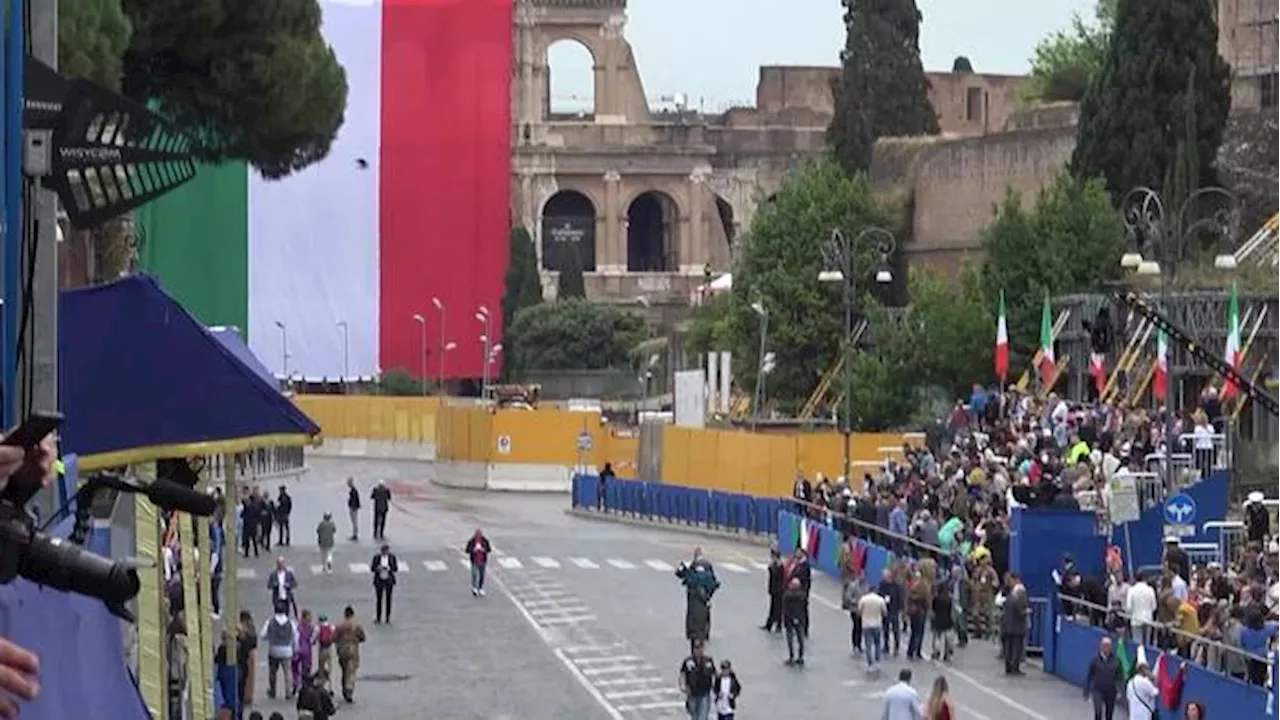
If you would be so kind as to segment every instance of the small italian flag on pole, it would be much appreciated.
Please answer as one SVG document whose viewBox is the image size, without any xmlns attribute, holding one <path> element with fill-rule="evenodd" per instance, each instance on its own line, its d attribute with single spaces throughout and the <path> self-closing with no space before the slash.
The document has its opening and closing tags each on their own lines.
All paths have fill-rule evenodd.
<svg viewBox="0 0 1280 720">
<path fill-rule="evenodd" d="M 1242 361 L 1242 349 L 1240 327 L 1238 287 L 1233 282 L 1229 304 L 1229 311 L 1225 352 L 1225 361 L 1239 373 Z M 1222 395 L 1223 399 L 1227 399 L 1236 395 L 1239 389 L 1235 383 L 1228 380 L 1224 387 Z"/>
<path fill-rule="evenodd" d="M 1000 290 L 994 359 L 996 376 L 1003 386 L 1008 373 L 1009 363 L 1008 333 L 1006 308 L 1004 293 Z"/>
<path fill-rule="evenodd" d="M 1156 363 L 1152 381 L 1154 398 L 1158 404 L 1163 403 L 1168 389 L 1168 339 L 1166 333 L 1159 329 L 1157 337 L 1157 350 Z"/>
<path fill-rule="evenodd" d="M 1053 382 L 1056 365 L 1055 363 L 1053 329 L 1053 318 L 1050 299 L 1046 292 L 1043 307 L 1040 334 L 1040 346 L 1042 358 L 1038 368 L 1041 376 L 1042 383 L 1047 391 Z"/>
</svg>

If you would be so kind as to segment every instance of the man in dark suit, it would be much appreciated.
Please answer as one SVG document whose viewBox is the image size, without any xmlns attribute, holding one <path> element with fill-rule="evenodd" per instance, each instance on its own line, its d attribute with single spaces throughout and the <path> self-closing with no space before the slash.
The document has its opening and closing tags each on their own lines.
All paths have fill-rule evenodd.
<svg viewBox="0 0 1280 720">
<path fill-rule="evenodd" d="M 390 552 L 389 545 L 384 543 L 380 548 L 379 553 L 373 557 L 370 565 L 375 593 L 376 608 L 375 623 L 390 622 L 392 609 L 392 597 L 398 571 L 398 561 L 395 555 Z"/>
<path fill-rule="evenodd" d="M 775 548 L 770 551 L 771 557 L 768 569 L 767 591 L 769 596 L 769 608 L 766 622 L 761 626 L 761 630 L 777 632 L 782 630 L 782 604 L 783 594 L 785 590 L 784 570 L 779 551 Z"/>
</svg>

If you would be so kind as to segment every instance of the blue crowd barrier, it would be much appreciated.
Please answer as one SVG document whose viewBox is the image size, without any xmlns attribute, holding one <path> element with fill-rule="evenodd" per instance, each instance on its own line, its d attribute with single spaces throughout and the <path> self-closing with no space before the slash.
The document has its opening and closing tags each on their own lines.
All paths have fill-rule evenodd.
<svg viewBox="0 0 1280 720">
<path fill-rule="evenodd" d="M 602 484 L 598 475 L 574 475 L 572 486 L 572 505 L 576 508 L 585 508 L 637 518 L 666 521 L 670 523 L 731 531 L 754 535 L 776 535 L 778 526 L 778 514 L 783 504 L 779 499 L 754 497 L 750 495 L 678 486 L 641 480 L 610 479 Z"/>
</svg>

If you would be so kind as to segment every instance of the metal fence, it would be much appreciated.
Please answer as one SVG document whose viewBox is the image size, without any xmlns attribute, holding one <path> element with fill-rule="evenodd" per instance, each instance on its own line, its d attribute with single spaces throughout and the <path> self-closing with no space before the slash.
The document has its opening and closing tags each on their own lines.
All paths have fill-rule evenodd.
<svg viewBox="0 0 1280 720">
<path fill-rule="evenodd" d="M 1167 623 L 1147 623 L 1134 619 L 1118 608 L 1109 608 L 1077 598 L 1059 594 L 1063 617 L 1084 625 L 1105 628 L 1129 641 L 1168 651 L 1175 651 L 1183 657 L 1209 670 L 1231 676 L 1258 686 L 1264 686 L 1271 676 L 1270 667 L 1271 659 L 1202 635 L 1185 632 Z"/>
<path fill-rule="evenodd" d="M 305 469 L 305 449 L 301 447 L 275 447 L 258 449 L 235 455 L 240 480 L 250 482 L 257 478 L 264 479 L 302 473 Z M 217 485 L 226 481 L 225 455 L 206 456 L 204 470 L 210 480 Z"/>
</svg>

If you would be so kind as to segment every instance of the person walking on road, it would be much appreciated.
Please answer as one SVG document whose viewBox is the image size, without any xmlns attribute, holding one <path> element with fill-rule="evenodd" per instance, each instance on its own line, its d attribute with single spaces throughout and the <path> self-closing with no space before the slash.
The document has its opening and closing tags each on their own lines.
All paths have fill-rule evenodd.
<svg viewBox="0 0 1280 720">
<path fill-rule="evenodd" d="M 385 528 L 386 520 L 392 495 L 383 480 L 379 480 L 377 484 L 371 492 L 370 496 L 373 503 L 373 535 L 375 540 L 380 541 L 385 540 Z"/>
<path fill-rule="evenodd" d="M 484 534 L 481 528 L 476 528 L 475 532 L 465 545 L 464 551 L 469 560 L 471 569 L 471 592 L 473 596 L 481 597 L 485 595 L 484 585 L 488 558 L 492 551 L 492 547 L 488 539 Z"/>
<path fill-rule="evenodd" d="M 860 617 L 863 635 L 862 647 L 867 661 L 868 672 L 878 673 L 883 646 L 882 635 L 884 631 L 884 626 L 889 617 L 888 602 L 874 590 L 869 590 L 858 601 L 856 611 Z"/>
<path fill-rule="evenodd" d="M 275 503 L 275 520 L 278 531 L 277 545 L 291 547 L 291 531 L 290 520 L 293 504 L 292 498 L 287 491 L 286 486 L 282 485 L 278 488 L 279 495 Z"/>
<path fill-rule="evenodd" d="M 355 611 L 350 605 L 344 609 L 343 618 L 335 628 L 334 639 L 341 675 L 341 687 L 344 700 L 353 704 L 357 675 L 360 663 L 360 645 L 366 641 L 366 635 L 361 624 L 355 617 Z"/>
<path fill-rule="evenodd" d="M 267 584 L 270 594 L 273 607 L 278 603 L 283 603 L 286 607 L 286 611 L 292 611 L 293 615 L 297 617 L 297 608 L 295 593 L 298 583 L 294 571 L 287 566 L 286 559 L 282 556 L 278 556 L 276 562 L 276 568 L 267 579 Z"/>
<path fill-rule="evenodd" d="M 685 708 L 691 720 L 709 720 L 713 702 L 713 693 L 717 671 L 714 659 L 704 654 L 704 647 L 702 641 L 694 641 L 691 646 L 691 653 L 681 664 L 678 680 L 680 690 L 685 696 Z"/>
<path fill-rule="evenodd" d="M 322 519 L 318 524 L 316 529 L 318 546 L 322 557 L 323 570 L 327 573 L 333 573 L 333 555 L 337 529 L 331 513 L 324 513 Z"/>
<path fill-rule="evenodd" d="M 298 647 L 298 637 L 297 626 L 289 616 L 289 605 L 282 600 L 275 603 L 275 614 L 265 622 L 259 635 L 268 645 L 268 698 L 277 697 L 277 674 L 284 675 L 285 697 L 291 699 L 294 693 L 293 674 L 293 659 Z"/>
<path fill-rule="evenodd" d="M 347 506 L 351 525 L 351 535 L 349 539 L 352 541 L 358 541 L 358 515 L 361 505 L 360 496 L 353 477 L 349 477 L 347 482 L 348 492 Z"/>
<path fill-rule="evenodd" d="M 782 628 L 782 599 L 785 588 L 784 576 L 785 572 L 780 554 L 776 548 L 770 550 L 770 560 L 768 568 L 767 591 L 769 598 L 769 605 L 767 618 L 761 629 L 767 632 L 780 632 Z"/>
<path fill-rule="evenodd" d="M 399 570 L 398 561 L 395 555 L 390 552 L 389 545 L 383 543 L 380 548 L 379 552 L 371 561 L 370 566 L 373 577 L 376 607 L 375 623 L 391 622 L 392 598 Z"/>
<path fill-rule="evenodd" d="M 912 672 L 910 668 L 904 668 L 899 671 L 898 682 L 886 690 L 884 696 L 884 703 L 883 720 L 922 720 L 923 714 L 919 696 L 915 689 L 911 686 Z"/>
<path fill-rule="evenodd" d="M 736 714 L 737 700 L 741 692 L 741 685 L 733 670 L 729 660 L 722 660 L 720 664 L 720 670 L 714 681 L 714 702 L 718 720 L 734 720 Z"/>
<path fill-rule="evenodd" d="M 701 547 L 695 547 L 692 561 L 686 564 L 682 562 L 674 573 L 681 581 L 686 593 L 686 607 L 685 630 L 686 638 L 691 642 L 704 642 L 709 639 L 711 624 L 711 600 L 720 585 L 711 563 L 705 559 Z"/>
<path fill-rule="evenodd" d="M 924 720 L 955 720 L 956 716 L 953 700 L 950 695 L 948 683 L 945 676 L 940 675 L 934 681 L 930 695 L 925 705 Z"/>
<path fill-rule="evenodd" d="M 317 661 L 317 673 L 326 676 L 330 676 L 336 631 L 336 626 L 328 620 L 327 615 L 319 615 L 316 631 Z"/>
<path fill-rule="evenodd" d="M 1154 720 L 1157 716 L 1157 707 L 1159 703 L 1159 691 L 1156 685 L 1151 680 L 1149 667 L 1144 660 L 1139 660 L 1135 667 L 1135 675 L 1129 680 L 1126 690 L 1129 720 Z"/>
<path fill-rule="evenodd" d="M 1112 651 L 1112 640 L 1108 637 L 1103 637 L 1100 642 L 1098 654 L 1092 659 L 1087 671 L 1084 690 L 1085 697 L 1092 700 L 1094 720 L 1113 720 L 1114 713 L 1119 690 L 1123 683 L 1123 672 L 1118 659 Z"/>
<path fill-rule="evenodd" d="M 1005 673 L 1009 675 L 1024 675 L 1021 666 L 1025 651 L 1026 638 L 1028 630 L 1029 607 L 1026 587 L 1017 581 L 1003 605 L 1001 624 L 1003 655 L 1005 666 Z"/>
<path fill-rule="evenodd" d="M 804 667 L 806 616 L 808 612 L 807 596 L 800 578 L 792 577 L 784 594 L 783 602 L 784 628 L 789 658 L 784 663 L 789 666 Z"/>
</svg>

